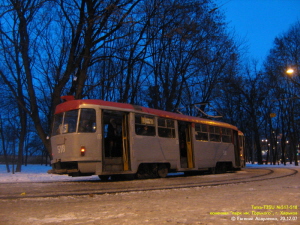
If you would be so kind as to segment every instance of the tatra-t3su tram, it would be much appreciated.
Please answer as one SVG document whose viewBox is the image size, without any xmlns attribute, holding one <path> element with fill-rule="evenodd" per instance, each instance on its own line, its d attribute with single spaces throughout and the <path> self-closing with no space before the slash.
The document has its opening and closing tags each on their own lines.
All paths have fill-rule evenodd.
<svg viewBox="0 0 300 225">
<path fill-rule="evenodd" d="M 169 172 L 193 172 L 207 170 L 214 172 L 223 172 L 244 167 L 244 153 L 242 133 L 234 126 L 226 123 L 149 108 L 129 104 L 112 102 L 100 100 L 75 100 L 70 96 L 64 96 L 65 102 L 60 104 L 56 108 L 51 138 L 52 152 L 52 169 L 48 173 L 61 174 L 66 174 L 73 176 L 98 175 L 101 179 L 105 180 L 114 175 L 134 175 L 138 177 L 166 177 Z"/>
</svg>

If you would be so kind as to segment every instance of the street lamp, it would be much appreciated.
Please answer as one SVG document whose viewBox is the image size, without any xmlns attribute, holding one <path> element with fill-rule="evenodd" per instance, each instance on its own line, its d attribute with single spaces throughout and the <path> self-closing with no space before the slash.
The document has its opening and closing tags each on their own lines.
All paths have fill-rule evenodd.
<svg viewBox="0 0 300 225">
<path fill-rule="evenodd" d="M 291 66 L 293 67 L 288 67 L 285 71 L 286 75 L 287 74 L 293 84 L 294 83 L 296 85 L 298 86 L 296 87 L 300 87 L 300 83 L 296 81 L 296 77 L 299 76 L 298 72 L 298 68 L 295 66 Z"/>
<path fill-rule="evenodd" d="M 286 71 L 287 74 L 289 75 L 293 75 L 294 73 L 294 69 L 290 68 L 289 67 Z"/>
<path fill-rule="evenodd" d="M 266 164 L 268 163 L 269 159 L 269 152 L 268 139 L 262 139 L 262 152 L 263 162 L 264 160 Z"/>
</svg>

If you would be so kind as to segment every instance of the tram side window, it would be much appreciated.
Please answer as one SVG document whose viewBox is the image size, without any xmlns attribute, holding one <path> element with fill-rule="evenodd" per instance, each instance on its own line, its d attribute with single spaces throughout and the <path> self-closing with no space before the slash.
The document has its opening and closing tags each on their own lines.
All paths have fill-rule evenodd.
<svg viewBox="0 0 300 225">
<path fill-rule="evenodd" d="M 213 126 L 209 126 L 209 131 L 210 141 L 217 142 L 221 142 L 221 138 L 220 127 Z"/>
<path fill-rule="evenodd" d="M 53 125 L 52 136 L 58 135 L 62 133 L 62 127 L 63 117 L 63 113 L 59 113 L 61 114 L 56 114 L 54 117 L 54 121 Z"/>
<path fill-rule="evenodd" d="M 175 138 L 175 128 L 174 121 L 169 119 L 159 118 L 158 119 L 158 133 L 159 137 L 174 138 Z"/>
<path fill-rule="evenodd" d="M 208 141 L 208 132 L 207 125 L 203 124 L 195 124 L 195 132 L 196 132 L 195 136 L 196 140 L 201 141 Z"/>
<path fill-rule="evenodd" d="M 96 113 L 94 109 L 81 109 L 80 116 L 78 132 L 81 132 L 92 133 L 96 131 Z"/>
<path fill-rule="evenodd" d="M 232 142 L 231 129 L 227 128 L 222 128 L 222 142 L 230 143 Z"/>
<path fill-rule="evenodd" d="M 155 128 L 155 120 L 153 116 L 149 116 L 138 114 L 136 114 L 135 117 L 135 131 L 137 135 L 150 136 L 154 136 L 156 135 Z"/>
</svg>

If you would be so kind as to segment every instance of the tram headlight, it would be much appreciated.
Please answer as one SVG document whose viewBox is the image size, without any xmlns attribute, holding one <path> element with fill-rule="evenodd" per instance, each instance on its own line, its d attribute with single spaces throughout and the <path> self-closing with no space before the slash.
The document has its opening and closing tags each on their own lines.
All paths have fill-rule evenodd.
<svg viewBox="0 0 300 225">
<path fill-rule="evenodd" d="M 86 151 L 86 148 L 83 146 L 81 146 L 80 151 L 81 156 L 84 156 Z"/>
</svg>

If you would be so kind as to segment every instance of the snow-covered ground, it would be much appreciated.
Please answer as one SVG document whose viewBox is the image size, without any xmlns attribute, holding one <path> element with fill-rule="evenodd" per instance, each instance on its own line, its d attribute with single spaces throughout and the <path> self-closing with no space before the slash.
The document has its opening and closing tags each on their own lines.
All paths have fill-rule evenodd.
<svg viewBox="0 0 300 225">
<path fill-rule="evenodd" d="M 41 181 L 39 182 L 58 181 L 74 181 L 83 179 L 86 180 L 99 180 L 98 176 L 82 177 L 70 177 L 66 175 L 59 175 L 49 174 L 46 172 L 52 168 L 50 166 L 40 165 L 32 165 L 22 166 L 22 172 L 19 172 L 12 174 L 12 165 L 10 165 L 10 173 L 7 173 L 6 167 L 4 164 L 0 164 L 0 183 L 23 182 L 34 182 Z M 285 167 L 283 168 L 292 167 L 296 167 L 292 164 L 287 163 L 286 166 L 282 165 L 283 164 L 277 165 L 266 165 L 248 164 L 247 163 L 246 168 L 265 168 L 267 167 L 276 168 Z"/>
<path fill-rule="evenodd" d="M 241 224 L 246 225 L 263 224 L 267 225 L 286 224 L 300 224 L 299 199 L 300 199 L 299 184 L 300 173 L 291 176 L 272 180 L 266 180 L 255 182 L 226 185 L 189 188 L 123 193 L 115 194 L 70 196 L 47 198 L 2 199 L 0 201 L 0 225 L 54 225 L 58 224 L 67 225 L 93 225 L 97 224 L 112 225 L 138 225 L 142 224 L 153 225 L 161 224 L 174 225 L 182 224 L 187 225 L 201 224 L 206 225 L 236 225 Z M 17 186 L 30 185 L 29 183 L 13 183 L 20 182 L 77 180 L 82 178 L 47 174 L 48 166 L 34 165 L 22 166 L 22 173 L 7 173 L 5 165 L 0 165 L 0 185 L 10 188 Z M 265 165 L 247 164 L 247 168 L 289 168 L 293 168 L 299 170 L 299 166 L 289 165 Z M 58 184 L 57 188 L 64 188 L 65 184 Z M 91 176 L 90 179 L 98 179 L 98 176 Z M 276 209 L 287 205 L 290 208 Z M 96 184 L 103 185 L 100 181 Z"/>
<path fill-rule="evenodd" d="M 82 177 L 75 177 L 77 178 L 66 176 L 68 175 L 62 175 L 48 174 L 47 171 L 51 169 L 51 168 L 52 167 L 43 165 L 31 164 L 26 166 L 22 166 L 21 171 L 23 172 L 16 172 L 12 175 L 12 165 L 10 165 L 10 173 L 7 173 L 6 166 L 7 165 L 1 164 L 0 165 L 0 183 L 22 182 L 38 182 L 59 181 L 72 181 L 84 179 L 85 180 L 95 180 L 99 179 L 98 176 Z"/>
</svg>

